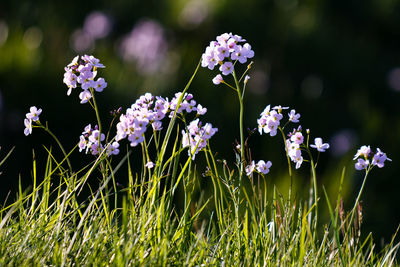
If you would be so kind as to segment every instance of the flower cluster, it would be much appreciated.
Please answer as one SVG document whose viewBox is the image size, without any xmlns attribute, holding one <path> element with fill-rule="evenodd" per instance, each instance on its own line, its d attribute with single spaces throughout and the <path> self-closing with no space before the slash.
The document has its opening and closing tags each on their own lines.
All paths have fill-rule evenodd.
<svg viewBox="0 0 400 267">
<path fill-rule="evenodd" d="M 187 128 L 187 132 L 184 130 L 182 130 L 182 147 L 190 147 L 190 150 L 188 152 L 189 156 L 192 156 L 192 160 L 194 160 L 197 153 L 201 150 L 207 146 L 207 142 L 218 130 L 217 128 L 213 128 L 211 123 L 207 123 L 202 127 L 202 122 L 197 119 L 189 123 Z"/>
<path fill-rule="evenodd" d="M 207 112 L 207 108 L 203 107 L 201 104 L 197 104 L 197 102 L 193 99 L 193 95 L 191 94 L 185 93 L 179 106 L 176 112 L 178 114 L 182 114 L 183 110 L 184 111 L 188 113 L 195 112 L 193 111 L 197 112 L 197 115 L 203 115 Z M 170 102 L 169 104 L 169 108 L 171 112 L 169 116 L 171 119 L 173 116 L 174 112 L 171 111 L 175 111 L 182 93 L 178 92 Z"/>
<path fill-rule="evenodd" d="M 393 161 L 385 155 L 387 154 L 383 152 L 378 148 L 377 149 L 375 153 L 372 150 L 369 146 L 364 145 L 359 149 L 353 159 L 358 161 L 355 164 L 355 169 L 360 170 L 366 169 L 374 166 L 378 166 L 380 168 L 384 167 L 384 163 L 386 160 L 391 161 Z"/>
<path fill-rule="evenodd" d="M 288 107 L 276 106 L 272 108 L 269 104 L 263 111 L 260 115 L 260 118 L 257 120 L 259 133 L 261 134 L 265 133 L 275 137 L 279 128 L 282 132 L 284 127 L 283 125 L 282 129 L 280 123 L 283 117 L 282 111 L 290 108 Z M 296 165 L 296 169 L 300 168 L 303 161 L 303 158 L 301 148 L 306 148 L 304 137 L 301 131 L 301 126 L 300 126 L 288 134 L 288 139 L 286 139 L 286 149 L 288 156 Z M 318 137 L 313 141 L 316 143 L 309 146 L 316 149 L 320 152 L 325 152 L 325 150 L 329 148 L 329 143 L 323 143 L 322 139 Z M 288 122 L 299 123 L 299 118 L 302 116 L 293 109 L 288 113 Z"/>
<path fill-rule="evenodd" d="M 80 141 L 78 145 L 79 149 L 80 152 L 85 151 L 85 154 L 89 152 L 93 155 L 97 155 L 101 153 L 104 149 L 104 147 L 101 142 L 105 140 L 105 135 L 99 131 L 97 124 L 93 129 L 89 123 L 84 129 L 81 136 L 80 137 Z M 107 156 L 113 155 L 117 155 L 119 152 L 119 148 L 118 150 L 119 145 L 118 142 L 112 142 L 114 143 L 108 145 L 107 150 L 106 152 Z"/>
<path fill-rule="evenodd" d="M 301 165 L 303 161 L 303 159 L 301 151 L 301 145 L 303 145 L 304 141 L 304 137 L 301 132 L 301 127 L 297 128 L 299 129 L 294 129 L 294 131 L 289 134 L 289 138 L 286 141 L 286 147 L 288 155 L 293 162 L 296 163 L 296 169 L 300 168 Z"/>
<path fill-rule="evenodd" d="M 104 68 L 105 66 L 100 63 L 99 59 L 92 56 L 84 55 L 79 60 L 79 56 L 76 56 L 70 64 L 65 67 L 65 72 L 63 82 L 67 85 L 69 89 L 67 95 L 71 94 L 73 88 L 75 88 L 79 85 L 83 91 L 79 95 L 82 104 L 88 102 L 92 97 L 92 93 L 90 89 L 93 89 L 98 92 L 102 92 L 105 87 L 107 86 L 107 82 L 103 78 L 99 78 L 95 80 L 97 73 L 97 68 Z"/>
<path fill-rule="evenodd" d="M 211 41 L 209 46 L 206 49 L 202 56 L 201 67 L 207 67 L 212 71 L 215 67 L 215 66 L 219 65 L 219 69 L 223 75 L 228 75 L 232 73 L 234 68 L 234 62 L 238 61 L 242 64 L 246 63 L 248 58 L 254 57 L 254 51 L 251 49 L 251 45 L 247 43 L 245 39 L 238 35 L 234 35 L 231 33 L 225 33 L 217 37 L 215 41 Z M 218 84 L 223 81 L 222 77 L 219 73 L 213 80 L 214 84 Z"/>
<path fill-rule="evenodd" d="M 27 136 L 32 133 L 32 122 L 35 121 L 39 121 L 39 115 L 41 114 L 42 110 L 41 108 L 37 109 L 37 107 L 33 106 L 31 107 L 30 108 L 30 112 L 26 114 L 26 118 L 24 119 L 24 123 L 25 127 L 24 132 L 25 136 Z"/>
<path fill-rule="evenodd" d="M 180 92 L 175 94 L 175 97 L 170 101 L 158 96 L 156 97 L 149 93 L 141 96 L 131 107 L 127 109 L 126 113 L 120 116 L 120 121 L 117 125 L 116 141 L 126 138 L 130 141 L 130 145 L 134 147 L 144 141 L 143 135 L 146 131 L 148 125 L 151 125 L 154 130 L 158 131 L 162 129 L 162 119 L 167 116 L 172 117 L 176 109 L 177 114 L 196 112 L 197 115 L 202 115 L 206 113 L 207 109 L 196 103 L 192 94 L 185 94 L 182 98 L 180 105 L 178 107 L 179 100 L 182 94 Z"/>
<path fill-rule="evenodd" d="M 255 160 L 251 161 L 250 165 L 246 166 L 245 170 L 246 174 L 246 175 L 250 177 L 253 172 L 256 171 L 265 175 L 269 173 L 269 170 L 272 165 L 271 161 L 268 161 L 266 162 L 263 160 L 258 161 L 256 165 L 254 161 Z"/>
<path fill-rule="evenodd" d="M 283 109 L 288 109 L 288 107 L 286 107 L 276 106 L 271 109 L 270 105 L 268 105 L 260 115 L 260 117 L 257 121 L 260 134 L 263 132 L 267 134 L 270 134 L 270 136 L 275 136 L 280 125 L 280 122 L 283 117 L 282 112 Z M 294 122 L 298 122 L 298 118 L 300 117 L 300 114 L 296 114 L 296 121 L 292 121 Z M 295 113 L 295 110 L 292 110 L 290 114 L 289 112 L 289 116 L 290 118 L 292 112 Z"/>
</svg>

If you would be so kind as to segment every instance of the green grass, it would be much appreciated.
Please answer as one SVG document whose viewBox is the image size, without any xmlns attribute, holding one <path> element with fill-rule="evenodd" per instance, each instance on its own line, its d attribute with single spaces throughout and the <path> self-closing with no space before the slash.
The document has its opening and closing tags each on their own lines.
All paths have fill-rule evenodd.
<svg viewBox="0 0 400 267">
<path fill-rule="evenodd" d="M 239 225 L 235 214 L 232 176 L 211 177 L 220 180 L 222 192 L 217 189 L 218 194 L 207 199 L 201 198 L 193 199 L 197 178 L 193 172 L 187 171 L 181 181 L 186 191 L 185 209 L 181 212 L 175 209 L 172 191 L 173 186 L 166 186 L 155 196 L 152 184 L 146 177 L 134 176 L 130 168 L 125 174 L 129 179 L 129 187 L 117 193 L 111 185 L 114 175 L 110 174 L 86 200 L 79 202 L 77 196 L 91 168 L 72 176 L 54 159 L 49 151 L 44 179 L 38 184 L 36 160 L 33 161 L 33 187 L 28 194 L 20 190 L 18 199 L 11 205 L 0 210 L 0 265 L 18 266 L 75 265 L 80 266 L 95 265 L 124 266 L 149 265 L 153 266 L 174 265 L 196 266 L 200 265 L 251 266 L 389 266 L 397 265 L 396 256 L 399 245 L 392 242 L 381 251 L 377 251 L 371 234 L 362 240 L 358 213 L 354 217 L 353 223 L 347 222 L 339 203 L 340 194 L 333 209 L 330 202 L 325 196 L 332 218 L 319 226 L 322 231 L 315 231 L 313 222 L 315 205 L 311 202 L 284 199 L 275 187 L 271 189 L 271 197 L 267 198 L 266 182 L 262 181 L 262 186 L 251 185 L 247 190 L 243 190 L 246 199 L 241 203 Z M 121 175 L 123 171 L 118 166 L 113 171 Z M 117 195 L 119 199 L 118 207 L 114 207 Z M 129 161 L 128 154 L 121 164 Z"/>
</svg>

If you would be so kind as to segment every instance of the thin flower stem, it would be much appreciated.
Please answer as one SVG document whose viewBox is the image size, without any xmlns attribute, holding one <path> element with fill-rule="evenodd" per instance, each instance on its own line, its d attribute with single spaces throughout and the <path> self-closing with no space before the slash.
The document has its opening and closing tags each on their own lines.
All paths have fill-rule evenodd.
<svg viewBox="0 0 400 267">
<path fill-rule="evenodd" d="M 312 178 L 313 183 L 314 199 L 315 210 L 314 223 L 314 229 L 315 233 L 314 238 L 316 235 L 317 224 L 318 218 L 318 193 L 317 188 L 316 169 L 316 165 L 318 164 L 318 160 L 315 164 L 312 155 L 308 147 L 308 137 L 307 139 L 307 145 L 306 149 L 305 149 L 308 154 L 310 158 L 310 162 Z"/>
<path fill-rule="evenodd" d="M 313 182 L 314 192 L 314 198 L 315 210 L 314 225 L 314 229 L 315 233 L 314 237 L 316 237 L 317 224 L 318 218 L 318 201 L 317 196 L 318 198 L 317 186 L 316 173 L 315 168 L 316 170 L 316 165 L 315 165 L 313 160 L 311 157 L 311 169 Z"/>
<path fill-rule="evenodd" d="M 360 200 L 361 195 L 364 189 L 368 175 L 372 167 L 368 167 L 366 170 L 365 177 L 364 175 L 363 182 L 360 189 L 354 205 L 351 211 L 351 215 L 349 223 L 351 223 L 354 217 L 354 211 L 355 211 Z"/>
<path fill-rule="evenodd" d="M 93 100 L 93 104 L 96 115 L 96 117 L 99 129 L 100 134 L 99 135 L 99 143 L 100 141 L 101 136 L 100 138 L 100 136 L 102 132 L 102 127 L 99 113 L 97 105 L 95 98 L 95 96 L 93 88 L 90 88 L 90 90 Z"/>
<path fill-rule="evenodd" d="M 241 94 L 240 86 L 236 76 L 235 71 L 233 71 L 232 74 L 234 78 L 236 86 L 236 90 L 238 95 L 238 98 L 240 106 L 239 122 L 240 132 L 240 144 L 241 158 L 240 171 L 242 175 L 244 168 L 244 143 L 243 124 L 243 119 L 244 111 L 243 98 Z"/>
<path fill-rule="evenodd" d="M 253 61 L 251 62 L 250 63 L 247 68 L 245 72 L 244 70 L 244 72 L 241 77 L 240 76 L 239 83 L 240 83 L 245 76 L 251 68 L 251 67 L 254 62 Z"/>
<path fill-rule="evenodd" d="M 52 132 L 48 127 L 47 124 L 44 126 L 39 122 L 37 123 L 55 140 L 61 150 L 63 154 L 66 159 L 68 165 L 71 172 L 72 173 L 73 171 L 72 166 L 67 154 L 64 149 L 61 143 L 58 139 Z"/>
<path fill-rule="evenodd" d="M 166 132 L 163 142 L 161 146 L 161 150 L 156 162 L 155 171 L 153 172 L 158 174 L 158 176 L 161 176 L 163 167 L 162 169 L 162 164 L 163 160 L 169 140 L 174 126 L 177 115 L 177 111 L 183 99 L 183 97 L 186 92 L 190 86 L 193 80 L 196 75 L 201 64 L 201 58 L 196 68 L 189 81 L 182 92 L 182 94 L 179 99 L 178 102 L 177 106 L 171 119 L 167 129 Z"/>
<path fill-rule="evenodd" d="M 292 177 L 292 173 L 290 160 L 288 152 L 288 149 L 286 143 L 286 138 L 282 128 L 280 127 L 277 128 L 280 130 L 284 143 L 285 151 L 285 152 L 287 159 L 289 172 L 289 176 Z"/>
<path fill-rule="evenodd" d="M 234 87 L 224 81 L 222 81 L 222 83 L 229 87 L 231 89 L 235 91 L 236 93 L 237 89 L 237 88 Z"/>
<path fill-rule="evenodd" d="M 240 161 L 239 182 L 238 187 L 238 196 L 237 203 L 235 208 L 236 218 L 236 225 L 238 233 L 238 239 L 239 247 L 241 247 L 240 226 L 239 219 L 239 215 L 241 199 L 241 192 L 242 178 L 244 170 L 244 146 L 243 125 L 243 117 L 244 111 L 243 98 L 241 94 L 239 82 L 238 81 L 234 69 L 232 73 L 232 74 L 234 78 L 236 86 L 240 108 L 239 122 L 240 130 L 240 150 L 241 154 Z"/>
</svg>

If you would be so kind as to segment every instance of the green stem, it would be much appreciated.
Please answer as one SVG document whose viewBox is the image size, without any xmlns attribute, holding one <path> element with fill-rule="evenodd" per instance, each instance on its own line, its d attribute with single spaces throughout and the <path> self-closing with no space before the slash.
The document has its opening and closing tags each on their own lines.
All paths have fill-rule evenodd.
<svg viewBox="0 0 400 267">
<path fill-rule="evenodd" d="M 240 90 L 240 86 L 238 81 L 234 69 L 232 73 L 235 82 L 237 94 L 238 94 L 238 98 L 240 106 L 239 122 L 240 132 L 240 150 L 241 154 L 240 159 L 240 168 L 239 177 L 238 192 L 238 196 L 237 203 L 235 208 L 236 216 L 236 223 L 238 235 L 239 248 L 241 248 L 240 228 L 239 217 L 241 198 L 241 190 L 242 178 L 244 170 L 244 164 L 245 160 L 244 155 L 244 144 L 243 123 L 243 116 L 244 112 L 243 97 Z"/>
<path fill-rule="evenodd" d="M 318 215 L 318 204 L 317 195 L 318 197 L 317 188 L 317 184 L 315 168 L 316 169 L 313 159 L 311 157 L 311 168 L 313 181 L 314 195 L 315 212 L 314 225 L 314 230 L 316 234 L 317 227 Z M 314 235 L 314 236 L 315 237 L 317 235 Z"/>
<path fill-rule="evenodd" d="M 240 146 L 241 157 L 240 172 L 241 172 L 240 176 L 241 178 L 244 168 L 244 142 L 243 119 L 244 111 L 243 98 L 241 94 L 240 86 L 236 76 L 235 71 L 233 71 L 232 74 L 234 78 L 236 86 L 236 90 L 238 95 L 238 98 L 240 106 L 239 122 L 240 132 Z"/>
<path fill-rule="evenodd" d="M 368 167 L 366 170 L 365 176 L 364 176 L 362 185 L 361 186 L 360 190 L 357 197 L 354 205 L 351 212 L 351 215 L 349 223 L 352 223 L 352 219 L 353 221 L 355 211 L 360 200 L 361 195 L 364 189 L 369 172 L 372 168 L 373 167 Z"/>
<path fill-rule="evenodd" d="M 61 143 L 58 139 L 51 131 L 46 124 L 46 126 L 44 126 L 38 121 L 39 126 L 41 126 L 56 142 L 61 150 L 63 154 L 66 159 L 68 165 L 71 172 L 72 173 L 73 171 L 72 166 L 67 154 L 64 149 Z"/>
<path fill-rule="evenodd" d="M 90 88 L 90 90 L 92 97 L 93 101 L 93 105 L 96 115 L 98 125 L 100 134 L 99 135 L 99 143 L 100 141 L 100 136 L 102 132 L 102 127 L 100 117 L 98 110 L 98 108 L 95 98 L 95 96 L 93 88 Z"/>
<path fill-rule="evenodd" d="M 176 108 L 168 126 L 163 142 L 161 146 L 161 150 L 156 162 L 154 173 L 158 173 L 158 177 L 161 177 L 162 171 L 163 170 L 162 165 L 163 160 L 169 140 L 174 126 L 177 115 L 177 111 L 183 99 L 183 97 L 186 92 L 189 88 L 195 76 L 196 75 L 201 64 L 201 60 L 200 60 L 194 72 L 189 81 L 182 92 L 182 94 L 179 100 Z"/>
<path fill-rule="evenodd" d="M 289 172 L 289 176 L 292 177 L 291 165 L 289 156 L 288 151 L 288 149 L 286 143 L 286 138 L 282 128 L 281 127 L 277 128 L 279 129 L 282 135 L 282 136 L 284 143 L 285 151 L 287 159 Z"/>
</svg>

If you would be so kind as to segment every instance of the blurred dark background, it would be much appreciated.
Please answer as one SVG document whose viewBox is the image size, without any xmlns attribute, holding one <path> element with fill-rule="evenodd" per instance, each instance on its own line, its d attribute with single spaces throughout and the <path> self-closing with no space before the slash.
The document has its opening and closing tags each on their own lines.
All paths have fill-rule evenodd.
<svg viewBox="0 0 400 267">
<path fill-rule="evenodd" d="M 345 186 L 345 206 L 351 207 L 362 181 L 363 173 L 354 171 L 353 155 L 362 144 L 381 148 L 393 161 L 381 169 L 376 168 L 369 177 L 363 197 L 364 233 L 373 232 L 376 242 L 384 239 L 387 243 L 400 222 L 399 185 L 400 159 L 396 153 L 400 140 L 400 2 L 396 0 L 324 0 L 320 1 L 274 0 L 217 0 L 77 1 L 23 1 L 2 0 L 0 4 L 0 147 L 0 159 L 15 145 L 15 152 L 0 169 L 1 201 L 11 191 L 10 198 L 16 193 L 19 178 L 26 187 L 31 181 L 33 149 L 37 156 L 39 169 L 45 167 L 45 148 L 56 144 L 42 131 L 35 131 L 28 138 L 23 135 L 25 113 L 34 105 L 43 109 L 41 121 L 46 121 L 68 150 L 77 143 L 84 126 L 95 123 L 95 116 L 89 106 L 79 104 L 77 89 L 68 98 L 67 87 L 62 83 L 65 66 L 78 54 L 93 54 L 107 67 L 98 74 L 106 79 L 108 86 L 102 94 L 96 94 L 103 117 L 109 119 L 108 111 L 121 107 L 125 110 L 137 97 L 146 92 L 171 98 L 175 92 L 181 91 L 192 74 L 206 46 L 220 34 L 228 31 L 241 35 L 251 44 L 255 54 L 245 101 L 245 128 L 256 128 L 256 119 L 267 104 L 288 106 L 301 113 L 301 126 L 310 129 L 312 138 L 320 136 L 332 145 L 330 150 L 321 156 L 318 171 L 318 181 L 329 189 L 332 199 L 336 198 L 342 168 L 346 167 Z M 233 164 L 232 143 L 239 138 L 237 97 L 227 87 L 213 85 L 211 80 L 218 72 L 201 68 L 190 89 L 197 101 L 209 109 L 205 119 L 220 129 L 212 139 L 212 146 L 221 158 L 225 158 Z M 273 160 L 272 173 L 267 177 L 284 192 L 288 184 L 286 162 L 281 138 L 255 134 L 250 139 L 254 159 Z M 296 174 L 295 183 L 298 191 L 309 183 L 309 168 L 305 165 Z M 91 156 L 77 153 L 74 157 L 76 164 L 92 160 Z"/>
</svg>

